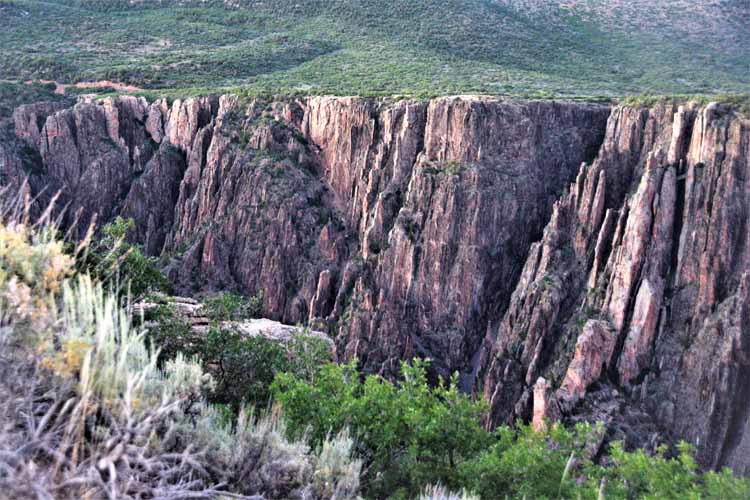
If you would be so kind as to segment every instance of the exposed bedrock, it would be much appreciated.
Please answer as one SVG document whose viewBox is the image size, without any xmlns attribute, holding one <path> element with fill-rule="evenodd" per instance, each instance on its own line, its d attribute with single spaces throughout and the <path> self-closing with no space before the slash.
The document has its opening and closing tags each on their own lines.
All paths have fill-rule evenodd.
<svg viewBox="0 0 750 500">
<path fill-rule="evenodd" d="M 120 215 L 135 219 L 133 237 L 151 254 L 161 256 L 179 289 L 187 294 L 229 288 L 251 296 L 262 293 L 266 317 L 289 323 L 312 324 L 333 334 L 339 358 L 357 357 L 366 370 L 392 375 L 402 360 L 417 356 L 431 357 L 437 373 L 460 371 L 465 387 L 484 394 L 492 405 L 491 424 L 522 418 L 544 426 L 544 418 L 570 421 L 604 419 L 612 435 L 640 445 L 681 437 L 698 445 L 701 463 L 748 472 L 750 392 L 749 238 L 750 180 L 748 121 L 717 105 L 640 109 L 573 103 L 515 101 L 458 96 L 425 101 L 319 97 L 273 102 L 224 96 L 153 102 L 130 97 L 80 103 L 68 109 L 42 104 L 19 108 L 0 136 L 0 171 L 6 185 L 21 186 L 44 201 L 60 190 L 66 224 L 77 222 L 81 236 L 93 219 L 100 224 Z"/>
<path fill-rule="evenodd" d="M 646 111 L 615 107 L 609 120 L 606 138 L 596 161 L 584 166 L 566 194 L 557 202 L 543 238 L 533 245 L 501 324 L 487 336 L 482 364 L 483 392 L 492 404 L 492 423 L 507 422 L 519 418 L 540 420 L 539 413 L 547 410 L 550 418 L 608 420 L 611 432 L 635 445 L 652 445 L 668 436 L 687 440 L 698 446 L 700 463 L 710 467 L 729 466 L 748 474 L 750 390 L 750 324 L 748 288 L 750 281 L 750 235 L 747 224 L 750 213 L 750 122 L 715 104 L 703 108 L 660 106 Z M 541 378 L 555 389 L 554 396 L 544 397 L 533 387 Z M 603 393 L 615 394 L 605 404 L 600 400 Z"/>
<path fill-rule="evenodd" d="M 341 353 L 347 357 L 356 356 L 370 369 L 393 373 L 402 359 L 418 356 L 432 357 L 440 369 L 471 371 L 471 361 L 489 323 L 498 319 L 505 307 L 531 242 L 539 237 L 556 198 L 574 175 L 580 162 L 593 157 L 602 139 L 608 109 L 599 106 L 537 102 L 521 103 L 469 98 L 445 98 L 424 103 L 402 102 L 389 106 L 376 106 L 366 101 L 319 98 L 309 101 L 302 130 L 320 150 L 322 173 L 342 205 L 349 226 L 355 231 L 362 260 L 355 264 L 334 308 L 342 316 L 336 337 Z"/>
</svg>

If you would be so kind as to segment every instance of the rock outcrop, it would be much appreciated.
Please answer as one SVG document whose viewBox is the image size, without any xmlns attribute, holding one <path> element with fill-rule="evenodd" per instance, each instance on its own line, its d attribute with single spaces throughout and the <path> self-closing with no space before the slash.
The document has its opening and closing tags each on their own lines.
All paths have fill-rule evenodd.
<svg viewBox="0 0 750 500">
<path fill-rule="evenodd" d="M 660 105 L 649 109 L 574 103 L 515 101 L 473 97 L 451 97 L 427 101 L 318 97 L 272 102 L 225 96 L 149 102 L 139 98 L 117 98 L 61 109 L 42 104 L 18 109 L 14 121 L 0 125 L 0 169 L 5 185 L 25 185 L 31 196 L 60 191 L 67 225 L 76 224 L 81 235 L 92 221 L 100 224 L 119 214 L 136 221 L 132 237 L 152 255 L 161 255 L 178 289 L 184 293 L 228 289 L 254 296 L 262 291 L 264 316 L 289 324 L 309 324 L 332 335 L 338 358 L 358 357 L 365 370 L 393 375 L 402 360 L 417 356 L 432 358 L 435 376 L 459 370 L 464 388 L 482 393 L 491 404 L 490 425 L 523 419 L 541 426 L 550 421 L 606 420 L 610 436 L 646 447 L 681 437 L 698 446 L 700 463 L 711 468 L 726 465 L 750 473 L 750 314 L 748 304 L 750 289 L 750 122 L 721 105 Z"/>
<path fill-rule="evenodd" d="M 159 325 L 159 321 L 151 319 L 164 309 L 168 310 L 174 320 L 179 321 L 188 326 L 193 334 L 200 335 L 204 334 L 212 327 L 212 323 L 221 328 L 236 331 L 246 337 L 262 337 L 282 344 L 291 342 L 294 338 L 313 339 L 320 341 L 332 351 L 333 347 L 333 342 L 325 333 L 296 326 L 286 325 L 279 322 L 263 318 L 213 322 L 207 312 L 204 304 L 193 298 L 170 296 L 160 296 L 136 303 L 131 306 L 130 311 L 134 317 L 144 319 L 144 328 L 149 329 Z"/>
<path fill-rule="evenodd" d="M 509 297 L 530 243 L 537 238 L 557 195 L 574 175 L 580 162 L 593 157 L 601 141 L 607 110 L 599 106 L 541 102 L 521 103 L 473 98 L 442 98 L 426 103 L 402 102 L 383 108 L 364 101 L 323 98 L 310 100 L 302 128 L 319 150 L 324 175 L 347 212 L 345 216 L 356 233 L 363 261 L 355 270 L 350 291 L 335 304 L 346 320 L 340 323 L 336 337 L 342 354 L 348 357 L 356 356 L 370 369 L 393 374 L 401 360 L 417 356 L 431 357 L 442 372 L 461 371 L 471 375 L 473 359 L 489 322 L 498 319 Z"/>
<path fill-rule="evenodd" d="M 38 134 L 29 130 L 33 109 L 22 108 L 17 112 L 16 135 L 38 146 L 50 191 L 62 190 L 69 222 L 79 221 L 81 235 L 95 216 L 105 222 L 117 214 L 134 219 L 136 228 L 131 236 L 151 254 L 171 257 L 170 274 L 184 292 L 230 288 L 252 295 L 262 290 L 268 317 L 290 323 L 317 321 L 334 332 L 341 357 L 359 357 L 366 369 L 393 374 L 402 360 L 415 356 L 431 357 L 440 372 L 463 371 L 470 382 L 473 362 L 487 324 L 500 318 L 531 242 L 539 237 L 556 198 L 573 178 L 580 162 L 593 158 L 603 138 L 608 110 L 605 106 L 546 102 L 521 102 L 469 97 L 390 102 L 351 98 L 315 98 L 285 102 L 242 102 L 231 96 L 152 102 L 134 98 L 107 99 L 101 102 L 82 102 L 72 108 L 49 114 Z"/>
<path fill-rule="evenodd" d="M 586 395 L 586 391 L 591 384 L 599 380 L 609 367 L 612 361 L 617 337 L 606 322 L 599 320 L 588 320 L 577 339 L 574 353 L 558 392 L 559 398 L 571 404 L 575 404 Z M 533 408 L 536 412 L 536 402 Z"/>
<path fill-rule="evenodd" d="M 562 420 L 594 415 L 602 391 L 621 391 L 626 403 L 607 415 L 613 432 L 628 426 L 636 412 L 651 422 L 624 437 L 632 444 L 645 445 L 654 438 L 643 429 L 657 427 L 662 439 L 685 439 L 698 447 L 700 463 L 711 467 L 728 466 L 748 474 L 748 394 L 750 324 L 747 312 L 747 286 L 750 269 L 747 222 L 750 215 L 750 121 L 714 103 L 704 108 L 661 105 L 646 111 L 615 107 L 609 120 L 606 138 L 596 161 L 582 168 L 568 195 L 559 200 L 541 241 L 534 244 L 501 325 L 487 337 L 482 371 L 484 395 L 492 402 L 492 423 L 535 418 L 553 403 L 561 409 Z M 541 376 L 558 389 L 553 396 L 541 398 L 536 383 Z"/>
</svg>

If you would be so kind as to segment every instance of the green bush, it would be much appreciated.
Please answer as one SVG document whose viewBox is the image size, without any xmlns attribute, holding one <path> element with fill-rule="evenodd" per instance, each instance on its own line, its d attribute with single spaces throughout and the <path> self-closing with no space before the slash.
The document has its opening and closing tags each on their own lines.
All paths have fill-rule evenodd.
<svg viewBox="0 0 750 500">
<path fill-rule="evenodd" d="M 274 396 L 284 411 L 292 437 L 308 435 L 314 447 L 331 434 L 348 427 L 355 442 L 355 452 L 365 465 L 361 484 L 368 498 L 414 498 L 422 494 L 422 498 L 470 498 L 473 494 L 485 499 L 519 498 L 534 499 L 572 498 L 589 499 L 650 499 L 707 498 L 740 499 L 750 497 L 750 481 L 732 476 L 730 470 L 700 474 L 692 457 L 694 450 L 680 443 L 676 457 L 669 457 L 665 446 L 653 457 L 640 450 L 629 452 L 614 442 L 603 466 L 593 462 L 589 445 L 601 438 L 602 428 L 581 424 L 569 431 L 557 423 L 544 432 L 537 432 L 521 423 L 516 428 L 502 427 L 490 434 L 479 423 L 484 404 L 472 401 L 455 388 L 455 381 L 432 388 L 427 384 L 424 361 L 403 366 L 402 380 L 395 384 L 376 376 L 361 377 L 354 364 L 322 366 L 312 381 L 300 379 L 292 374 L 279 375 L 273 385 Z"/>
<path fill-rule="evenodd" d="M 211 321 L 240 321 L 252 318 L 256 318 L 260 316 L 262 312 L 263 302 L 263 294 L 260 292 L 249 300 L 242 296 L 231 292 L 224 292 L 203 301 L 203 309 Z"/>
<path fill-rule="evenodd" d="M 245 337 L 236 330 L 211 328 L 206 335 L 204 340 L 200 345 L 202 353 L 198 354 L 203 360 L 205 364 L 217 366 L 218 375 L 216 388 L 210 398 L 213 402 L 239 408 L 243 403 L 263 407 L 269 404 L 270 387 L 276 375 L 292 369 L 291 361 L 280 343 L 261 337 Z"/>
<path fill-rule="evenodd" d="M 154 325 L 149 328 L 149 338 L 153 345 L 160 350 L 162 363 L 182 355 L 198 358 L 215 379 L 215 387 L 207 396 L 211 403 L 226 405 L 236 412 L 245 405 L 263 408 L 270 404 L 270 386 L 279 373 L 290 372 L 306 380 L 321 365 L 330 361 L 330 349 L 323 340 L 310 336 L 301 331 L 286 343 L 261 336 L 248 336 L 231 326 L 221 326 L 222 318 L 234 317 L 238 309 L 233 307 L 245 302 L 234 300 L 238 297 L 226 293 L 224 297 L 213 304 L 222 304 L 211 312 L 214 321 L 207 331 L 196 331 L 184 320 L 180 318 L 167 306 L 161 306 Z M 220 311 L 227 312 L 228 316 L 218 316 Z M 241 314 L 234 319 L 243 319 Z"/>
<path fill-rule="evenodd" d="M 496 442 L 469 461 L 463 464 L 459 471 L 461 485 L 485 498 L 501 498 L 507 496 L 514 498 L 576 498 L 576 485 L 571 479 L 570 467 L 574 459 L 581 459 L 586 442 L 591 438 L 592 430 L 590 426 L 582 425 L 572 431 L 565 430 L 562 426 L 554 425 L 546 433 L 536 432 L 530 426 L 519 425 L 517 429 L 502 427 L 496 431 Z"/>
<path fill-rule="evenodd" d="M 604 480 L 604 491 L 607 499 L 626 499 L 635 498 L 658 499 L 739 499 L 750 498 L 750 482 L 746 479 L 734 477 L 728 469 L 718 472 L 709 472 L 701 474 L 693 457 L 695 452 L 691 445 L 682 442 L 678 445 L 676 457 L 667 457 L 667 447 L 660 447 L 655 456 L 650 456 L 642 450 L 631 452 L 625 451 L 620 443 L 613 443 L 610 452 L 611 466 L 589 471 L 590 475 L 600 481 Z M 593 484 L 588 484 L 588 495 L 593 498 Z"/>
<path fill-rule="evenodd" d="M 353 363 L 342 365 L 329 364 L 320 369 L 313 382 L 301 379 L 293 374 L 279 375 L 273 385 L 274 397 L 282 406 L 291 431 L 297 436 L 309 433 L 313 446 L 319 445 L 328 435 L 349 427 L 355 442 L 355 450 L 364 463 L 363 487 L 371 498 L 414 498 L 426 483 L 440 483 L 450 487 L 458 486 L 455 471 L 464 461 L 489 445 L 492 437 L 480 424 L 479 416 L 485 407 L 482 403 L 472 401 L 457 389 L 455 376 L 450 383 L 430 387 L 426 378 L 426 362 L 416 361 L 411 365 L 403 364 L 401 382 L 395 384 L 373 375 L 361 378 Z"/>
<path fill-rule="evenodd" d="M 100 231 L 99 238 L 91 242 L 83 255 L 79 256 L 76 263 L 79 271 L 87 272 L 95 278 L 123 295 L 127 295 L 134 300 L 140 299 L 150 292 L 157 291 L 169 292 L 171 288 L 170 282 L 158 267 L 156 258 L 146 256 L 138 246 L 127 242 L 126 238 L 129 231 L 134 228 L 134 220 L 118 217 L 113 221 L 103 226 Z"/>
</svg>

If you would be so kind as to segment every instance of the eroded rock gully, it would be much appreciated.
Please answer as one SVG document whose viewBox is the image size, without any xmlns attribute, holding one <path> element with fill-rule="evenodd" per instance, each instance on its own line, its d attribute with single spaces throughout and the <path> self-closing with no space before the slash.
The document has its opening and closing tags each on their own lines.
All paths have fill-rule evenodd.
<svg viewBox="0 0 750 500">
<path fill-rule="evenodd" d="M 68 110 L 42 103 L 17 109 L 14 120 L 0 127 L 0 171 L 6 185 L 22 187 L 44 200 L 60 189 L 67 225 L 77 221 L 81 235 L 95 214 L 100 224 L 119 214 L 136 220 L 133 237 L 152 255 L 161 255 L 179 289 L 187 293 L 230 288 L 252 296 L 262 291 L 266 316 L 285 323 L 311 323 L 333 335 L 339 358 L 358 357 L 365 369 L 393 375 L 400 361 L 418 355 L 432 358 L 437 373 L 459 370 L 466 389 L 481 393 L 491 402 L 490 424 L 526 419 L 605 420 L 611 435 L 641 446 L 680 437 L 698 445 L 702 465 L 728 465 L 749 473 L 750 351 L 750 239 L 747 224 L 750 207 L 750 123 L 721 106 L 657 106 L 648 110 L 577 103 L 529 102 L 455 96 L 424 102 L 321 97 L 272 102 L 224 96 L 153 102 L 131 97 L 80 103 Z"/>
<path fill-rule="evenodd" d="M 534 243 L 500 326 L 489 331 L 485 344 L 480 385 L 492 406 L 492 421 L 498 423 L 520 418 L 540 420 L 539 411 L 548 411 L 551 418 L 600 419 L 610 423 L 612 432 L 638 445 L 654 445 L 667 434 L 697 444 L 701 464 L 713 467 L 727 465 L 748 474 L 749 439 L 750 325 L 748 286 L 750 282 L 750 236 L 747 225 L 750 208 L 750 122 L 715 104 L 703 108 L 662 106 L 641 110 L 615 107 L 608 121 L 606 137 L 595 162 L 582 166 L 574 183 L 556 203 L 541 241 Z M 540 387 L 550 384 L 556 391 L 533 390 L 541 378 Z"/>
</svg>

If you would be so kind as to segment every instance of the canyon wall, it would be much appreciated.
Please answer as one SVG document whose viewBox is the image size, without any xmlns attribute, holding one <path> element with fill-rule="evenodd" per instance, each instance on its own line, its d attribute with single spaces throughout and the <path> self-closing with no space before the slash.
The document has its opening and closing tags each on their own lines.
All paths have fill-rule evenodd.
<svg viewBox="0 0 750 500">
<path fill-rule="evenodd" d="M 345 222 L 355 234 L 358 260 L 344 268 L 344 280 L 334 306 L 339 321 L 336 336 L 343 357 L 357 356 L 367 368 L 393 374 L 401 360 L 417 356 L 431 357 L 440 371 L 472 373 L 472 361 L 489 323 L 500 318 L 532 240 L 538 239 L 554 202 L 583 161 L 593 158 L 602 140 L 608 110 L 601 106 L 541 102 L 519 103 L 470 98 L 444 98 L 425 103 L 401 102 L 386 106 L 350 99 L 317 98 L 309 101 L 301 130 L 319 150 L 321 172 L 341 206 Z"/>
<path fill-rule="evenodd" d="M 606 137 L 596 161 L 582 167 L 574 183 L 556 203 L 542 239 L 533 245 L 502 322 L 488 333 L 483 353 L 481 386 L 491 405 L 493 423 L 533 418 L 602 420 L 609 424 L 610 432 L 634 445 L 654 446 L 667 434 L 698 446 L 700 463 L 712 467 L 730 465 L 741 473 L 748 474 L 750 391 L 750 324 L 748 286 L 750 282 L 750 123 L 717 104 L 705 106 L 659 106 L 652 109 L 615 108 L 609 118 Z M 549 386 L 552 390 L 533 390 Z"/>
<path fill-rule="evenodd" d="M 0 126 L 0 171 L 4 183 L 47 201 L 58 190 L 65 220 L 83 235 L 94 216 L 100 224 L 118 214 L 135 219 L 133 238 L 162 260 L 179 289 L 187 294 L 229 288 L 251 296 L 262 292 L 266 316 L 286 322 L 314 324 L 333 335 L 339 358 L 357 357 L 365 369 L 393 376 L 402 360 L 417 356 L 431 357 L 436 374 L 460 371 L 464 388 L 485 395 L 492 407 L 487 424 L 527 420 L 605 420 L 609 437 L 646 447 L 681 437 L 697 445 L 702 465 L 748 471 L 750 392 L 749 238 L 750 182 L 750 122 L 719 105 L 640 109 L 589 104 L 454 97 L 424 101 L 318 97 L 272 102 L 226 96 L 152 102 L 130 97 L 83 102 L 68 110 L 42 103 L 17 109 L 13 122 Z"/>
</svg>

